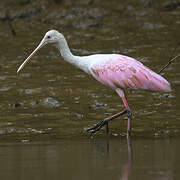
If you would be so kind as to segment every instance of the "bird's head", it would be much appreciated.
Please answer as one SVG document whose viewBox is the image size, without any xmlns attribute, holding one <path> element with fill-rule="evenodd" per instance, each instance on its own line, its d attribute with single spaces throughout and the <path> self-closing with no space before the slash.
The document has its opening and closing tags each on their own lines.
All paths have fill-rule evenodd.
<svg viewBox="0 0 180 180">
<path fill-rule="evenodd" d="M 37 47 L 29 56 L 21 65 L 18 69 L 17 72 L 17 74 L 21 71 L 27 62 L 36 54 L 38 50 L 42 48 L 44 46 L 48 44 L 52 44 L 57 45 L 59 41 L 60 43 L 61 39 L 64 39 L 64 36 L 62 34 L 55 30 L 51 30 L 47 32 L 43 38 L 40 43 Z"/>
<path fill-rule="evenodd" d="M 55 44 L 59 42 L 63 35 L 57 31 L 55 30 L 51 30 L 47 32 L 41 42 L 41 43 L 45 45 L 51 43 L 51 44 Z"/>
</svg>

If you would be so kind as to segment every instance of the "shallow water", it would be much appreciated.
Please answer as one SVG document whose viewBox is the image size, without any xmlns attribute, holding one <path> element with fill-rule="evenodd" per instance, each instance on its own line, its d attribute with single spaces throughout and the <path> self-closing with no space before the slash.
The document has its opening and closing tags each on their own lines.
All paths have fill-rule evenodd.
<svg viewBox="0 0 180 180">
<path fill-rule="evenodd" d="M 27 169 L 31 166 L 33 175 L 48 179 L 52 176 L 67 179 L 72 175 L 77 179 L 81 175 L 86 179 L 104 178 L 121 179 L 123 175 L 123 170 L 127 160 L 127 144 L 125 137 L 127 122 L 125 116 L 110 123 L 109 150 L 110 155 L 106 156 L 107 148 L 106 136 L 104 129 L 95 134 L 92 141 L 90 135 L 83 130 L 104 118 L 123 109 L 122 101 L 115 92 L 99 83 L 90 76 L 70 65 L 61 58 L 58 51 L 53 47 L 49 46 L 45 47 L 28 63 L 19 76 L 15 75 L 18 67 L 38 44 L 46 31 L 53 28 L 58 30 L 65 35 L 73 53 L 77 55 L 85 55 L 97 53 L 119 53 L 134 57 L 142 62 L 156 72 L 173 57 L 180 52 L 179 43 L 179 33 L 180 15 L 179 6 L 172 8 L 167 1 L 140 1 L 136 2 L 126 1 L 104 1 L 103 5 L 100 1 L 80 1 L 76 2 L 70 1 L 49 4 L 49 2 L 44 0 L 39 5 L 35 0 L 33 4 L 23 4 L 23 10 L 20 4 L 8 4 L 9 16 L 14 18 L 10 23 L 17 36 L 14 36 L 7 21 L 2 20 L 6 5 L 1 4 L 0 23 L 1 27 L 0 32 L 0 106 L 1 110 L 0 123 L 0 139 L 3 162 L 3 168 L 9 167 L 9 171 L 3 170 L 3 178 L 9 172 L 7 179 L 12 176 L 16 178 L 25 176 L 22 171 L 24 162 Z M 179 173 L 176 168 L 179 164 L 176 158 L 179 147 L 178 143 L 180 132 L 180 94 L 180 74 L 179 70 L 180 62 L 179 58 L 161 74 L 171 83 L 173 91 L 168 93 L 161 93 L 130 90 L 126 92 L 129 104 L 133 112 L 132 131 L 132 146 L 136 151 L 133 164 L 131 179 L 159 178 L 178 179 Z M 20 16 L 25 11 L 30 12 L 34 7 L 38 8 L 27 16 Z M 65 156 L 66 165 L 56 162 Z M 82 171 L 73 168 L 73 162 L 79 162 L 78 166 Z M 102 146 L 103 151 L 96 150 L 96 146 Z M 45 171 L 49 172 L 48 176 L 43 175 Z M 72 174 L 68 174 L 69 169 L 73 170 Z M 148 146 L 149 152 L 145 151 Z M 162 157 L 162 150 L 165 155 Z M 73 156 L 77 152 L 77 157 Z M 97 176 L 95 170 L 99 172 Z M 37 171 L 38 166 L 41 170 Z"/>
<path fill-rule="evenodd" d="M 164 179 L 170 180 L 175 179 L 179 179 L 180 175 L 178 171 L 179 167 L 179 158 L 178 154 L 179 146 L 179 139 L 173 139 L 169 138 L 163 139 L 133 139 L 132 142 L 128 142 L 124 139 L 108 139 L 104 138 L 102 139 L 74 140 L 69 141 L 67 140 L 62 140 L 57 142 L 53 142 L 25 143 L 0 145 L 0 153 L 1 163 L 0 167 L 1 171 L 0 173 L 1 179 L 44 179 L 112 179 L 145 179 L 149 180 Z"/>
</svg>

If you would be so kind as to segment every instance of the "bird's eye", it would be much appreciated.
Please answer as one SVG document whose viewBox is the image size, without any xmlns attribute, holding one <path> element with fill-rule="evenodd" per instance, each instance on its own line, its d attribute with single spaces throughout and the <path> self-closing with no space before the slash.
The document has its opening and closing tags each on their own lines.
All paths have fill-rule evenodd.
<svg viewBox="0 0 180 180">
<path fill-rule="evenodd" d="M 52 36 L 47 36 L 48 39 L 52 38 L 50 37 Z"/>
</svg>

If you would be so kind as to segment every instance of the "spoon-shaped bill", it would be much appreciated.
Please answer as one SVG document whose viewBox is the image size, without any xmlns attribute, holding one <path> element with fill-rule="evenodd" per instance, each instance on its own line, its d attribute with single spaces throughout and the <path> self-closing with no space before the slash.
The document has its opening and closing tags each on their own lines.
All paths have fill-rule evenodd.
<svg viewBox="0 0 180 180">
<path fill-rule="evenodd" d="M 29 56 L 20 66 L 17 71 L 17 74 L 21 71 L 29 60 L 36 54 L 38 50 L 44 46 L 46 44 L 44 40 L 42 40 L 40 44 L 38 46 Z"/>
</svg>

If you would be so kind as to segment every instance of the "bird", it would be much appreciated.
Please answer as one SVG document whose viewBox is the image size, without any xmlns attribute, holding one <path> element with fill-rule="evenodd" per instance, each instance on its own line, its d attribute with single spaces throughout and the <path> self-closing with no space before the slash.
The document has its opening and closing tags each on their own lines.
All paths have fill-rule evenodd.
<svg viewBox="0 0 180 180">
<path fill-rule="evenodd" d="M 20 66 L 17 71 L 17 75 L 21 71 L 29 60 L 37 53 L 39 49 L 48 44 L 54 45 L 59 51 L 64 60 L 75 66 L 79 68 L 86 73 L 92 76 L 98 81 L 103 84 L 109 87 L 117 93 L 121 98 L 124 105 L 124 110 L 100 121 L 96 124 L 91 127 L 85 129 L 88 132 L 95 133 L 101 129 L 106 124 L 106 132 L 109 133 L 108 122 L 125 114 L 127 114 L 127 132 L 126 134 L 128 139 L 130 136 L 131 130 L 132 112 L 128 104 L 125 92 L 126 89 L 139 89 L 153 91 L 163 92 L 167 92 L 171 91 L 171 86 L 169 82 L 164 78 L 160 75 L 156 73 L 139 61 L 131 57 L 125 55 L 119 54 L 96 54 L 84 56 L 78 56 L 72 54 L 69 47 L 64 35 L 56 30 L 49 30 L 44 36 L 40 43 L 37 47 L 27 58 Z"/>
</svg>

